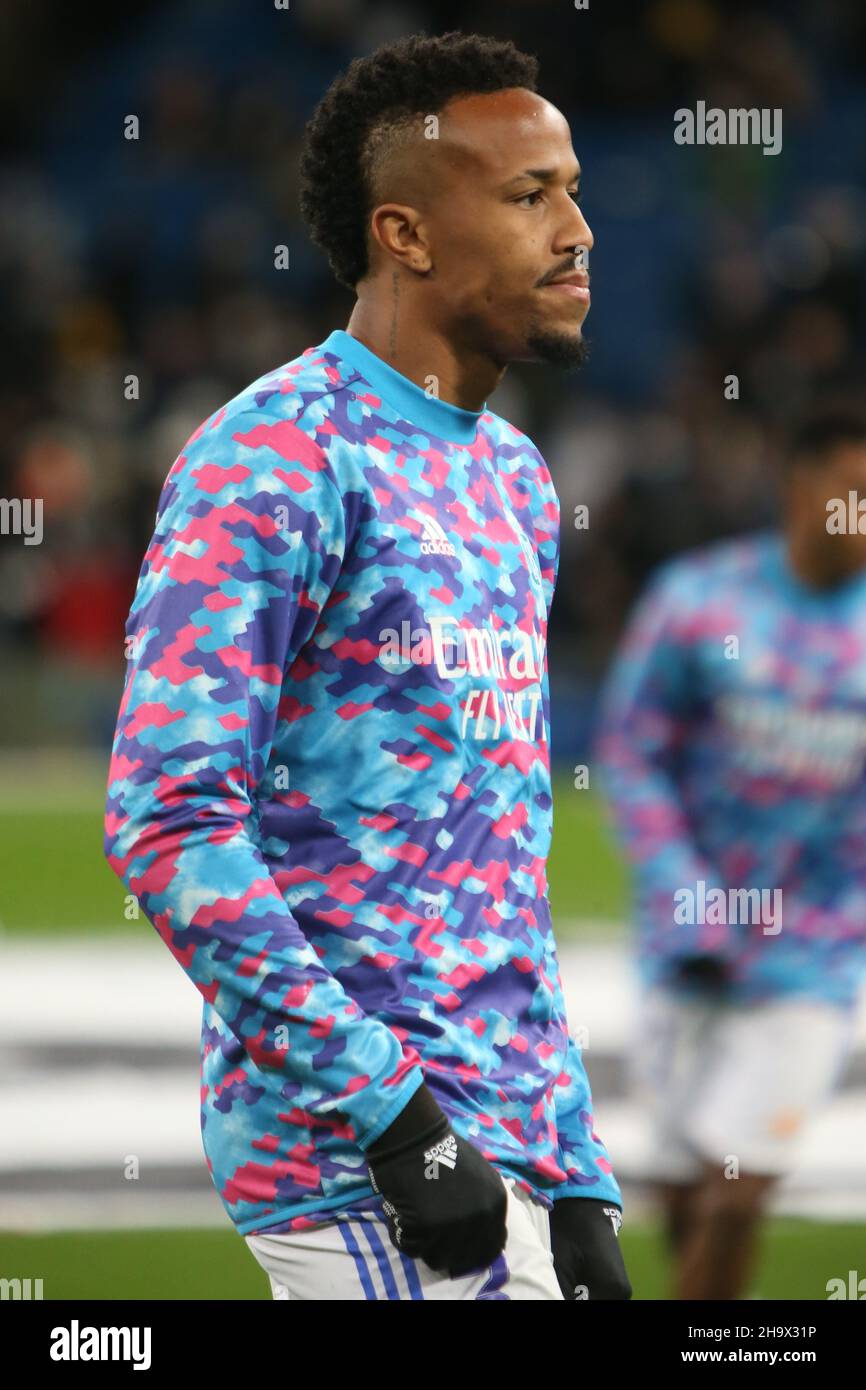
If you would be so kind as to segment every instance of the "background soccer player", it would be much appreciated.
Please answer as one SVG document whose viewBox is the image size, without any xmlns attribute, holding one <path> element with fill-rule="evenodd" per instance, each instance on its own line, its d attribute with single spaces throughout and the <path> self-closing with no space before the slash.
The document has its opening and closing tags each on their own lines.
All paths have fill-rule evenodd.
<svg viewBox="0 0 866 1390">
<path fill-rule="evenodd" d="M 210 1172 L 229 1213 L 269 1275 L 277 1298 L 627 1298 L 631 1293 L 617 1244 L 621 1199 L 604 1146 L 593 1130 L 590 1093 L 579 1050 L 568 1032 L 546 887 L 551 810 L 546 634 L 559 554 L 559 505 L 547 467 L 532 442 L 485 406 L 511 360 L 579 364 L 590 294 L 581 258 L 593 239 L 576 201 L 579 171 L 565 118 L 535 92 L 536 62 L 510 45 L 466 35 L 407 39 L 356 62 L 330 88 L 309 125 L 302 163 L 302 208 L 339 281 L 358 292 L 349 325 L 257 381 L 202 423 L 167 477 L 127 630 L 132 655 L 115 740 L 106 824 L 108 857 L 203 995 L 202 1128 Z"/>
<path fill-rule="evenodd" d="M 866 497 L 866 423 L 857 412 L 830 409 L 813 414 L 796 432 L 785 459 L 783 528 L 689 554 L 662 567 L 637 608 L 608 682 L 598 748 L 607 789 L 635 873 L 642 1001 L 635 1031 L 634 1078 L 649 1104 L 653 1127 L 653 1160 L 666 1206 L 679 1298 L 737 1298 L 746 1290 L 759 1221 L 775 1183 L 792 1165 L 803 1129 L 838 1080 L 851 1040 L 853 1009 L 866 965 L 866 525 L 837 530 L 837 500 Z M 711 905 L 701 912 L 688 911 L 686 894 Z"/>
</svg>

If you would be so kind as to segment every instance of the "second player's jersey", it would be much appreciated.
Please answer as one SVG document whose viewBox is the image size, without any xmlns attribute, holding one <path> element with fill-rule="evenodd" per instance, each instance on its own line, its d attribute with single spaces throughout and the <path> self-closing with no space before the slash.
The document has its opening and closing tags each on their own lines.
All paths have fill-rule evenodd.
<svg viewBox="0 0 866 1390">
<path fill-rule="evenodd" d="M 719 951 L 731 961 L 738 996 L 755 998 L 793 992 L 850 1005 L 866 972 L 866 571 L 825 592 L 800 583 L 788 564 L 782 535 L 766 533 L 689 554 L 662 567 L 638 606 L 607 684 L 598 747 L 606 786 L 636 873 L 642 976 L 649 981 L 673 981 L 678 959 L 697 950 Z"/>
<path fill-rule="evenodd" d="M 470 413 L 430 396 L 340 329 L 319 345 L 257 382 L 204 423 L 184 448 L 166 482 L 127 629 L 129 667 L 113 752 L 106 828 L 108 857 L 203 995 L 202 1114 L 204 1145 L 215 1184 L 240 1232 L 278 1230 L 334 1217 L 372 1199 L 363 1153 L 400 1112 L 423 1078 L 460 1133 L 546 1205 L 562 1194 L 621 1200 L 604 1146 L 593 1130 L 589 1087 L 576 1043 L 568 1031 L 547 895 L 546 865 L 552 829 L 546 635 L 558 559 L 559 507 L 550 475 L 532 441 L 488 410 Z"/>
</svg>

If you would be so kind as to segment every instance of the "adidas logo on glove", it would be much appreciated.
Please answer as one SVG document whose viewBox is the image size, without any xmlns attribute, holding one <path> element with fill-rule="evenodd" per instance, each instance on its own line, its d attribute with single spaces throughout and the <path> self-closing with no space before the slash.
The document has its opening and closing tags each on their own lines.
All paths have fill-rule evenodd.
<svg viewBox="0 0 866 1390">
<path fill-rule="evenodd" d="M 423 1154 L 425 1163 L 424 1176 L 428 1179 L 437 1179 L 439 1175 L 439 1165 L 443 1164 L 452 1170 L 456 1167 L 457 1157 L 457 1142 L 454 1134 L 450 1134 Z"/>
<path fill-rule="evenodd" d="M 614 1234 L 618 1236 L 622 1223 L 622 1217 L 620 1211 L 615 1207 L 604 1207 L 603 1211 L 611 1220 L 614 1230 Z"/>
</svg>

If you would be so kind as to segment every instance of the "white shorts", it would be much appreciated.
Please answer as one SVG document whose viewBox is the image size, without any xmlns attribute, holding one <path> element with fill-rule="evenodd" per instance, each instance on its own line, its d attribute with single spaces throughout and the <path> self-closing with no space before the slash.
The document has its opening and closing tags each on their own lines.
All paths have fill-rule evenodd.
<svg viewBox="0 0 866 1390">
<path fill-rule="evenodd" d="M 853 1042 L 855 1010 L 794 996 L 747 1004 L 731 1004 L 681 998 L 658 986 L 641 996 L 629 1050 L 629 1076 L 632 1092 L 649 1124 L 646 1178 L 681 1183 L 700 1177 L 703 1160 L 729 1172 L 783 1176 L 794 1165 L 807 1123 L 836 1087 Z"/>
<path fill-rule="evenodd" d="M 274 1300 L 340 1301 L 461 1300 L 563 1300 L 553 1267 L 547 1209 L 516 1187 L 513 1179 L 502 1178 L 508 1188 L 507 1241 L 503 1251 L 487 1270 L 455 1279 L 434 1271 L 422 1261 L 409 1258 L 392 1246 L 385 1218 L 375 1210 L 353 1219 L 342 1218 L 302 1232 L 245 1236 L 248 1247 L 269 1277 Z"/>
</svg>

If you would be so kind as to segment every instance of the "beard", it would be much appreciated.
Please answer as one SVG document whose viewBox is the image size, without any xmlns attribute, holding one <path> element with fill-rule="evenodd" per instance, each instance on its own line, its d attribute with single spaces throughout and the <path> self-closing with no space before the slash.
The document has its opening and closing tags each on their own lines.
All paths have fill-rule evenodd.
<svg viewBox="0 0 866 1390">
<path fill-rule="evenodd" d="M 590 348 L 589 343 L 581 334 L 577 336 L 563 332 L 543 329 L 529 331 L 526 341 L 526 346 L 531 353 L 533 360 L 545 362 L 569 370 L 579 370 L 589 358 Z"/>
</svg>

